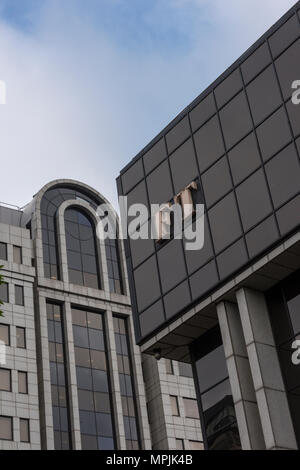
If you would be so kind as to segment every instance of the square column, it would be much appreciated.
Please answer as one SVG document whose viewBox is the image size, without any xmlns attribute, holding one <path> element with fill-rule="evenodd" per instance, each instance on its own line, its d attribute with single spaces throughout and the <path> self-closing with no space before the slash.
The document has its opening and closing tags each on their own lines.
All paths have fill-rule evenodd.
<svg viewBox="0 0 300 470">
<path fill-rule="evenodd" d="M 254 387 L 252 379 L 248 356 L 241 322 L 237 305 L 229 302 L 222 302 L 217 305 L 218 320 L 221 332 L 231 388 L 242 447 L 243 450 L 260 450 L 265 449 L 265 444 L 259 414 Z"/>
<path fill-rule="evenodd" d="M 265 297 L 263 293 L 246 288 L 241 288 L 236 294 L 241 320 L 255 391 L 266 447 L 266 449 L 297 449 L 297 445 L 289 407 L 282 376 Z"/>
</svg>

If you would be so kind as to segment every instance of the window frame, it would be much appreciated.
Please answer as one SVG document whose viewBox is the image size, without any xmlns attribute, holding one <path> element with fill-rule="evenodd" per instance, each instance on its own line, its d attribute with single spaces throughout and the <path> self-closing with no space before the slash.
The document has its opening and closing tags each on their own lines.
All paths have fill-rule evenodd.
<svg viewBox="0 0 300 470">
<path fill-rule="evenodd" d="M 12 373 L 11 369 L 6 369 L 8 368 L 1 367 L 0 369 L 0 373 L 2 371 L 7 371 L 9 374 L 9 389 L 7 389 L 1 388 L 1 381 L 0 384 L 0 391 L 7 392 L 12 392 Z"/>
<path fill-rule="evenodd" d="M 16 326 L 16 347 L 20 349 L 27 349 L 26 331 L 26 328 L 24 327 Z M 18 330 L 22 330 L 24 333 L 24 346 L 19 346 L 18 343 L 18 337 L 17 332 Z"/>
</svg>

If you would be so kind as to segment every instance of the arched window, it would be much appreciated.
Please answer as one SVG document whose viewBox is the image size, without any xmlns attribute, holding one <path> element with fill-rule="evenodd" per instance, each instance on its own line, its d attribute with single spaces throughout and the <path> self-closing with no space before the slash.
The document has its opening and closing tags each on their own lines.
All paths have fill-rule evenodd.
<svg viewBox="0 0 300 470">
<path fill-rule="evenodd" d="M 95 232 L 93 224 L 89 217 L 82 211 L 73 207 L 65 210 L 65 222 L 66 244 L 68 264 L 69 282 L 74 284 L 81 285 L 98 289 L 100 287 L 97 258 L 97 252 L 95 238 Z"/>
</svg>

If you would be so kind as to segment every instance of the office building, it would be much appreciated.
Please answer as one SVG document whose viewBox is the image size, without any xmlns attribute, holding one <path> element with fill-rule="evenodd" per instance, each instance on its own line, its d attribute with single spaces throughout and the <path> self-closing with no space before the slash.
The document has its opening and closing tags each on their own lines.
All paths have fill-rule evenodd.
<svg viewBox="0 0 300 470">
<path fill-rule="evenodd" d="M 5 283 L 0 286 L 3 315 L 0 319 L 0 338 L 1 342 L 0 369 L 0 449 L 59 449 L 125 450 L 152 449 L 151 426 L 157 427 L 152 417 L 148 419 L 143 371 L 147 377 L 147 364 L 142 371 L 142 355 L 134 340 L 131 309 L 122 242 L 112 239 L 104 241 L 97 236 L 98 206 L 105 203 L 113 210 L 103 196 L 85 184 L 70 180 L 56 180 L 44 186 L 23 209 L 0 206 L 0 262 Z M 168 431 L 171 439 L 159 439 L 156 444 L 164 449 L 176 448 L 176 435 L 180 437 L 188 447 L 191 428 L 202 440 L 199 420 L 181 419 L 175 431 L 169 418 Z M 191 378 L 178 377 L 176 392 L 180 399 L 185 392 L 188 398 L 196 398 Z M 150 366 L 157 376 L 158 364 L 156 360 Z M 164 387 L 168 386 L 168 379 L 165 375 Z M 168 400 L 164 391 L 164 404 Z M 174 374 L 169 374 L 171 383 Z"/>
<path fill-rule="evenodd" d="M 204 247 L 195 251 L 187 250 L 186 232 L 182 237 L 135 239 L 124 240 L 132 302 L 136 339 L 143 353 L 192 364 L 197 385 L 197 395 L 205 449 L 298 449 L 300 444 L 300 368 L 296 342 L 300 327 L 300 194 L 300 114 L 299 93 L 300 69 L 300 1 L 295 6 L 180 114 L 123 169 L 118 179 L 119 196 L 127 196 L 128 207 L 135 203 L 144 204 L 149 210 L 152 204 L 172 205 L 175 201 L 191 200 L 193 205 L 204 204 Z M 188 219 L 194 228 L 198 222 L 197 213 Z"/>
</svg>

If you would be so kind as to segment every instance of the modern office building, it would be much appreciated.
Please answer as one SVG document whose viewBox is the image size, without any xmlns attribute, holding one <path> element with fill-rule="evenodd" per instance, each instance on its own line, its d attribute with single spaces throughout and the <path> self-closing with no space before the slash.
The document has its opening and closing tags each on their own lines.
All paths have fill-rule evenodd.
<svg viewBox="0 0 300 470">
<path fill-rule="evenodd" d="M 152 445 L 157 449 L 176 449 L 178 437 L 186 448 L 200 446 L 202 439 L 199 419 L 185 417 L 183 399 L 196 399 L 193 381 L 183 370 L 181 377 L 177 371 L 165 375 L 163 385 L 159 384 L 158 369 L 166 366 L 154 360 L 142 367 L 140 348 L 135 344 L 123 246 L 117 239 L 104 241 L 95 235 L 99 218 L 96 207 L 106 202 L 113 214 L 113 209 L 101 194 L 86 185 L 72 180 L 58 180 L 45 185 L 22 210 L 0 205 L 0 262 L 5 283 L 0 286 L 0 298 L 3 302 L 0 324 L 0 449 L 107 449 L 132 450 L 152 448 L 151 434 L 159 439 Z M 149 392 L 149 408 L 154 399 L 163 401 L 164 405 L 160 409 L 164 416 L 148 417 L 145 388 L 150 389 L 156 386 L 155 397 Z M 172 417 L 168 385 L 171 393 L 181 400 L 181 417 Z M 149 384 L 144 384 L 143 375 L 148 377 Z M 167 432 L 161 423 L 167 423 Z"/>
<path fill-rule="evenodd" d="M 210 86 L 184 110 L 122 170 L 118 180 L 119 196 L 127 196 L 128 208 L 134 203 L 144 204 L 150 210 L 150 205 L 189 201 L 195 206 L 204 203 L 204 247 L 194 252 L 187 249 L 185 236 L 153 239 L 127 239 L 125 245 L 133 309 L 136 339 L 143 353 L 192 364 L 197 384 L 197 395 L 205 449 L 298 449 L 300 445 L 300 369 L 296 342 L 300 331 L 300 164 L 300 106 L 299 102 L 300 60 L 300 1 Z M 154 219 L 163 232 L 162 209 Z M 188 219 L 194 229 L 198 220 L 195 214 Z"/>
</svg>

